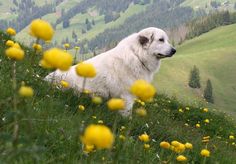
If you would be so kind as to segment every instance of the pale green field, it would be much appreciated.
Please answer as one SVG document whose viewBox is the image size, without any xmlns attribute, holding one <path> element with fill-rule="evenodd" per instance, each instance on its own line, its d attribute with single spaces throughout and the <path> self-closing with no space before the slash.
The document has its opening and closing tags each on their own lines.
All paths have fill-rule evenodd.
<svg viewBox="0 0 236 164">
<path fill-rule="evenodd" d="M 194 102 L 203 102 L 202 94 L 206 84 L 206 80 L 209 78 L 212 82 L 215 101 L 214 107 L 219 110 L 227 112 L 234 115 L 236 118 L 236 78 L 235 74 L 236 70 L 236 24 L 222 27 L 215 29 L 208 33 L 204 34 L 201 36 L 185 42 L 181 46 L 177 48 L 177 54 L 173 58 L 164 60 L 161 67 L 160 72 L 157 74 L 155 83 L 160 92 L 166 93 L 170 95 L 174 95 L 183 101 Z M 201 82 L 202 86 L 201 90 L 196 90 L 188 88 L 188 81 L 190 69 L 195 65 L 200 69 Z"/>
</svg>

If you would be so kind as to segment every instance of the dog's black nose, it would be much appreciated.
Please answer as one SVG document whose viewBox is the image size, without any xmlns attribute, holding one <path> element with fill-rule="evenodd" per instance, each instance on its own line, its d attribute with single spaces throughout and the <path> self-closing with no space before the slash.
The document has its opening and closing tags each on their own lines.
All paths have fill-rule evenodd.
<svg viewBox="0 0 236 164">
<path fill-rule="evenodd" d="M 176 49 L 174 48 L 171 49 L 171 53 L 173 56 L 176 52 Z"/>
</svg>

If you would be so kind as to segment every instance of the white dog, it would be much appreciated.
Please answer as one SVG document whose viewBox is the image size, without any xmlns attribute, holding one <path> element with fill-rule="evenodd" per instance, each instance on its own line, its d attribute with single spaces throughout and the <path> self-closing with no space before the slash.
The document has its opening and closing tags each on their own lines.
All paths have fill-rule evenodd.
<svg viewBox="0 0 236 164">
<path fill-rule="evenodd" d="M 132 108 L 134 100 L 134 97 L 129 91 L 130 86 L 137 80 L 142 79 L 151 82 L 153 78 L 154 73 L 159 69 L 160 65 L 160 59 L 173 56 L 177 51 L 169 44 L 167 34 L 163 30 L 153 27 L 142 29 L 139 33 L 135 33 L 122 40 L 116 47 L 108 51 L 90 59 L 85 61 L 84 62 L 93 64 L 96 69 L 97 73 L 96 78 L 87 79 L 85 88 L 101 96 L 106 97 L 118 97 L 124 99 L 126 103 L 126 107 L 125 110 L 121 111 L 121 115 L 128 116 L 132 113 Z M 46 78 L 46 80 L 51 81 L 53 77 L 56 82 L 60 82 L 62 80 L 69 82 L 71 87 L 76 90 L 81 91 L 82 87 L 82 77 L 80 77 L 76 74 L 75 69 L 76 65 L 71 67 L 69 71 L 65 72 L 62 72 L 58 70 L 50 74 Z"/>
</svg>

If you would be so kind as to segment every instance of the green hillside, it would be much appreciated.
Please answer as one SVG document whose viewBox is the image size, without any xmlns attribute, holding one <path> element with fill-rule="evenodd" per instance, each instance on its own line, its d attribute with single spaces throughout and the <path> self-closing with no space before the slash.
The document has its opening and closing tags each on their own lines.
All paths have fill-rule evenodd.
<svg viewBox="0 0 236 164">
<path fill-rule="evenodd" d="M 184 6 L 190 6 L 194 8 L 195 9 L 203 9 L 210 10 L 212 9 L 211 2 L 213 2 L 213 1 L 218 3 L 219 5 L 218 9 L 226 9 L 235 10 L 234 5 L 236 2 L 236 0 L 186 0 L 181 4 Z"/>
<path fill-rule="evenodd" d="M 97 8 L 91 8 L 87 13 L 83 14 L 78 14 L 74 16 L 74 17 L 70 19 L 70 27 L 66 28 L 62 28 L 62 23 L 57 26 L 55 36 L 53 41 L 57 41 L 60 45 L 61 41 L 67 39 L 72 40 L 72 32 L 75 31 L 78 36 L 78 40 L 80 41 L 86 39 L 90 40 L 89 39 L 93 38 L 100 33 L 101 33 L 106 29 L 119 26 L 119 25 L 123 24 L 126 19 L 131 16 L 145 10 L 146 5 L 138 5 L 140 4 L 133 5 L 133 4 L 129 6 L 129 7 L 125 12 L 121 13 L 120 17 L 115 21 L 110 22 L 106 24 L 105 23 L 104 19 L 104 15 L 99 15 L 97 10 L 95 9 Z M 32 41 L 31 37 L 27 34 L 28 28 L 29 27 L 27 27 L 20 32 L 19 32 L 16 38 L 18 40 L 23 41 L 23 43 L 28 43 Z M 82 29 L 86 29 L 85 20 L 87 19 L 91 20 L 90 21 L 94 19 L 96 25 L 92 27 L 92 29 L 83 34 L 81 31 Z M 57 19 L 57 13 L 51 13 L 53 14 L 48 14 L 41 18 L 53 24 L 56 21 L 55 16 Z M 61 4 L 61 5 L 57 7 L 59 11 L 60 9 L 61 8 L 65 8 L 65 4 Z M 71 6 L 66 6 L 69 7 L 73 7 Z"/>
<path fill-rule="evenodd" d="M 149 164 L 154 163 L 177 163 L 177 156 L 184 155 L 188 163 L 232 163 L 235 161 L 236 153 L 235 141 L 234 137 L 236 133 L 235 125 L 227 115 L 215 113 L 212 108 L 203 110 L 203 106 L 198 104 L 191 106 L 181 103 L 177 99 L 158 94 L 152 102 L 140 103 L 136 103 L 134 107 L 132 118 L 123 118 L 115 111 L 108 110 L 105 99 L 102 104 L 95 104 L 91 102 L 91 97 L 86 94 L 76 95 L 70 90 L 61 90 L 56 86 L 43 80 L 50 71 L 42 68 L 38 65 L 41 55 L 35 54 L 33 50 L 22 45 L 26 57 L 21 61 L 16 61 L 16 68 L 14 72 L 14 61 L 6 57 L 5 52 L 6 47 L 5 42 L 11 38 L 0 32 L 0 110 L 0 160 L 2 164 L 9 163 L 23 164 L 28 163 L 73 163 L 145 163 Z M 114 145 L 109 149 L 95 149 L 87 154 L 80 138 L 86 127 L 92 124 L 99 124 L 108 127 L 112 132 L 114 136 Z M 18 90 L 23 84 L 34 88 L 34 93 L 32 97 L 24 97 L 20 96 Z M 159 147 L 162 141 L 170 142 L 173 141 L 178 141 L 182 143 L 174 144 L 166 149 Z M 204 157 L 200 155 L 201 149 L 207 149 L 211 152 L 209 157 Z M 147 110 L 147 116 L 135 113 L 139 108 Z M 146 139 L 146 142 L 142 142 L 138 137 L 143 134 L 147 134 L 150 139 Z M 105 135 L 95 131 L 92 136 Z M 184 145 L 187 142 L 192 144 L 192 149 Z M 78 105 L 82 105 L 86 108 L 82 111 Z M 14 87 L 14 77 L 16 77 L 16 90 Z M 101 143 L 106 142 L 103 137 Z M 188 94 L 182 91 L 183 95 Z M 207 136 L 207 140 L 202 138 Z M 196 124 L 199 124 L 197 129 Z M 164 63 L 163 66 L 168 64 Z"/>
<path fill-rule="evenodd" d="M 157 75 L 155 83 L 161 92 L 164 92 L 171 95 L 174 95 L 183 101 L 193 102 L 195 101 L 204 103 L 202 98 L 203 90 L 206 84 L 207 78 L 211 79 L 213 86 L 213 92 L 215 100 L 215 104 L 209 106 L 212 106 L 218 110 L 227 112 L 231 114 L 236 118 L 236 110 L 235 106 L 236 100 L 236 78 L 235 74 L 236 70 L 236 24 L 232 24 L 234 25 L 225 26 L 215 29 L 209 32 L 191 40 L 185 42 L 177 48 L 177 54 L 173 58 L 163 61 L 160 71 Z M 188 86 L 188 81 L 190 70 L 195 64 L 200 70 L 202 88 L 199 90 L 190 89 Z"/>
</svg>

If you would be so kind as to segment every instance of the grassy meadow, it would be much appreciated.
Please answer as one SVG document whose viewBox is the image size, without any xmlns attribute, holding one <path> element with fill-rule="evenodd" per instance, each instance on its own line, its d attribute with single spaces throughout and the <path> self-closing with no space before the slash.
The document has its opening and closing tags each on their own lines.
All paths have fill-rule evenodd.
<svg viewBox="0 0 236 164">
<path fill-rule="evenodd" d="M 179 155 L 184 155 L 187 159 L 184 163 L 234 163 L 236 159 L 236 149 L 234 136 L 236 135 L 236 125 L 228 115 L 221 113 L 217 113 L 211 108 L 205 109 L 204 104 L 198 103 L 192 105 L 180 102 L 181 96 L 169 97 L 165 95 L 157 94 L 153 101 L 145 103 L 139 101 L 135 104 L 133 112 L 132 119 L 121 117 L 119 113 L 115 111 L 111 111 L 107 108 L 106 99 L 100 105 L 92 103 L 90 94 L 85 94 L 77 95 L 71 90 L 60 90 L 61 86 L 54 85 L 43 80 L 50 71 L 40 67 L 38 63 L 42 57 L 42 53 L 36 53 L 33 49 L 20 45 L 25 52 L 25 58 L 21 61 L 16 61 L 16 73 L 13 73 L 13 69 L 14 61 L 6 57 L 5 52 L 7 48 L 4 43 L 11 38 L 9 36 L 1 32 L 0 37 L 0 114 L 0 159 L 1 163 L 18 163 L 22 164 L 29 163 L 178 163 L 176 159 Z M 80 139 L 86 127 L 91 124 L 99 124 L 107 126 L 112 132 L 115 139 L 113 145 L 110 149 L 95 149 L 87 154 L 84 150 L 84 146 Z M 174 141 L 178 141 L 184 144 L 188 142 L 194 145 L 192 149 L 185 148 L 181 152 L 175 150 L 173 145 L 165 149 L 159 146 L 162 141 L 170 142 Z M 19 96 L 18 91 L 22 84 L 32 87 L 34 91 L 33 97 L 26 98 Z M 179 49 L 180 54 L 178 58 L 182 56 L 187 56 L 193 49 L 186 49 L 186 54 L 182 53 L 187 42 Z M 146 133 L 151 139 L 145 143 L 139 139 L 139 136 Z M 211 152 L 209 157 L 203 157 L 200 153 L 202 149 L 207 149 Z M 145 109 L 148 114 L 144 116 L 136 113 L 139 108 Z M 17 134 L 13 135 L 13 130 L 16 124 L 19 126 Z M 14 78 L 14 74 L 16 74 L 16 89 L 13 88 Z M 182 95 L 188 95 L 188 91 L 182 90 Z M 163 68 L 167 67 L 168 63 L 163 63 Z M 85 109 L 82 111 L 79 105 L 83 105 Z M 157 86 L 159 92 L 159 88 L 166 88 L 163 86 Z"/>
<path fill-rule="evenodd" d="M 173 96 L 176 96 L 180 101 L 184 101 L 190 103 L 202 103 L 208 105 L 213 108 L 217 109 L 219 111 L 226 112 L 236 118 L 236 110 L 235 105 L 236 89 L 236 76 L 234 75 L 236 71 L 236 48 L 235 50 L 236 42 L 236 24 L 220 27 L 200 36 L 195 38 L 191 40 L 186 41 L 181 45 L 177 47 L 177 54 L 173 58 L 163 61 L 161 66 L 160 71 L 156 76 L 155 84 L 160 90 L 160 92 Z M 202 85 L 201 89 L 192 89 L 188 87 L 189 74 L 191 69 L 195 64 L 200 70 L 201 85 Z M 215 104 L 207 104 L 204 102 L 203 95 L 204 88 L 205 88 L 207 79 L 209 79 L 212 81 L 213 89 L 213 95 L 215 100 Z"/>
</svg>

